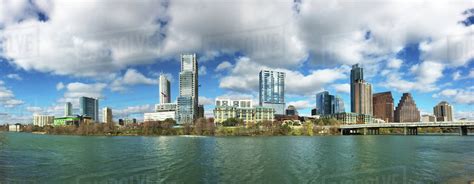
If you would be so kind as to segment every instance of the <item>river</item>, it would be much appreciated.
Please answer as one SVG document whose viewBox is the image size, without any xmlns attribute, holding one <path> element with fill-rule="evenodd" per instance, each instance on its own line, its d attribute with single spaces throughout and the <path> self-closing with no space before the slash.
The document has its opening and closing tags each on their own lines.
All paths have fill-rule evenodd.
<svg viewBox="0 0 474 184">
<path fill-rule="evenodd" d="M 25 133 L 3 133 L 7 143 L 0 148 L 0 183 L 466 183 L 474 179 L 474 136 L 343 136 L 303 137 L 282 136 L 278 137 L 212 137 L 178 136 L 145 137 L 121 136 L 112 137 L 96 136 L 83 137 L 77 136 L 41 135 Z"/>
</svg>

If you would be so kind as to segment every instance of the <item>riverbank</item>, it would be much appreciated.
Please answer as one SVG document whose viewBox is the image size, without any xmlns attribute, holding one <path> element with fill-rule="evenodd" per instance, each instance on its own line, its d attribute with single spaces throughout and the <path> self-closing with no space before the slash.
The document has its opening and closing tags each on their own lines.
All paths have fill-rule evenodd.
<svg viewBox="0 0 474 184">
<path fill-rule="evenodd" d="M 212 124 L 203 124 L 176 126 L 163 124 L 159 122 L 149 123 L 122 126 L 119 127 L 105 124 L 93 124 L 77 126 L 48 126 L 42 127 L 26 126 L 22 131 L 37 134 L 62 135 L 97 136 L 173 136 L 186 135 L 209 136 L 332 136 L 341 135 L 338 125 L 317 125 L 310 123 L 296 126 L 284 124 L 278 124 L 274 123 L 266 124 L 255 124 L 231 126 L 216 126 Z M 457 133 L 455 129 L 427 128 L 420 128 L 418 133 L 428 135 L 442 135 L 448 133 Z M 380 135 L 403 135 L 403 129 L 386 129 L 380 128 Z"/>
</svg>

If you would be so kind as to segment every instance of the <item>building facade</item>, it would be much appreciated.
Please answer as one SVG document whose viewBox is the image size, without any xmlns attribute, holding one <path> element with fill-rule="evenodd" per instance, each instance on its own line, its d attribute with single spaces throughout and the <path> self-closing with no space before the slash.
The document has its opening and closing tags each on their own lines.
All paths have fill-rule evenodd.
<svg viewBox="0 0 474 184">
<path fill-rule="evenodd" d="M 193 123 L 197 117 L 198 113 L 198 76 L 197 59 L 196 54 L 182 54 L 181 57 L 181 70 L 179 76 L 179 87 L 180 91 L 179 96 L 177 100 L 177 123 L 180 124 L 189 123 Z"/>
<path fill-rule="evenodd" d="M 331 114 L 344 112 L 344 103 L 342 99 L 338 96 L 330 95 L 328 91 L 324 91 L 317 94 L 316 95 L 316 104 L 317 114 L 320 115 L 326 115 Z"/>
<path fill-rule="evenodd" d="M 94 98 L 86 97 L 81 97 L 80 100 L 80 115 L 85 116 L 91 117 L 93 121 L 99 121 L 99 100 Z"/>
<path fill-rule="evenodd" d="M 289 116 L 297 116 L 298 114 L 298 112 L 295 106 L 291 105 L 290 104 L 286 110 L 286 115 Z"/>
<path fill-rule="evenodd" d="M 64 116 L 72 116 L 73 114 L 73 109 L 72 104 L 71 102 L 67 102 L 65 105 Z"/>
<path fill-rule="evenodd" d="M 259 122 L 268 120 L 269 121 L 274 121 L 274 109 L 267 107 L 259 106 L 253 108 L 251 100 L 240 100 L 220 99 L 216 99 L 215 107 L 214 112 L 214 123 L 219 124 L 230 118 L 235 118 L 240 119 L 244 122 Z"/>
<path fill-rule="evenodd" d="M 48 125 L 53 125 L 54 123 L 55 116 L 54 118 L 54 116 L 44 115 L 34 115 L 33 118 L 33 125 L 41 127 Z"/>
<path fill-rule="evenodd" d="M 368 82 L 364 81 L 363 73 L 363 69 L 361 66 L 360 68 L 358 64 L 352 65 L 350 81 L 351 89 L 351 112 L 361 114 L 373 115 L 372 98 L 372 86 Z"/>
<path fill-rule="evenodd" d="M 416 104 L 412 97 L 410 93 L 403 93 L 403 94 L 395 110 L 394 115 L 394 121 L 397 122 L 420 122 L 420 112 L 416 106 Z"/>
<path fill-rule="evenodd" d="M 107 123 L 111 123 L 113 122 L 112 109 L 108 107 L 104 107 L 106 108 L 103 108 L 103 118 L 102 122 Z"/>
<path fill-rule="evenodd" d="M 274 108 L 276 114 L 285 114 L 285 72 L 280 72 L 268 70 L 262 70 L 259 74 L 259 105 L 262 106 Z"/>
<path fill-rule="evenodd" d="M 160 74 L 159 81 L 159 94 L 160 104 L 169 103 L 171 102 L 171 98 L 170 93 L 171 95 L 170 86 L 170 82 L 167 77 L 164 74 Z"/>
<path fill-rule="evenodd" d="M 447 102 L 445 101 L 443 101 L 439 103 L 433 108 L 434 114 L 435 117 L 436 115 L 436 120 L 439 121 L 453 121 L 453 109 L 451 105 Z"/>
<path fill-rule="evenodd" d="M 437 116 L 431 115 L 425 115 L 427 114 L 421 116 L 421 121 L 424 122 L 437 122 L 436 117 Z"/>
<path fill-rule="evenodd" d="M 154 121 L 163 121 L 167 119 L 171 119 L 175 120 L 176 118 L 176 112 L 174 111 L 162 111 L 160 112 L 144 113 L 144 120 L 145 122 Z"/>
<path fill-rule="evenodd" d="M 381 93 L 377 93 L 373 95 L 373 116 L 376 118 L 382 119 L 386 122 L 394 122 L 394 100 L 392 96 L 391 92 L 383 92 Z"/>
<path fill-rule="evenodd" d="M 319 118 L 324 119 L 335 119 L 339 121 L 343 124 L 362 124 L 375 123 L 376 121 L 371 115 L 354 113 L 347 112 L 343 112 L 341 113 L 337 113 L 325 115 L 323 115 Z"/>
</svg>

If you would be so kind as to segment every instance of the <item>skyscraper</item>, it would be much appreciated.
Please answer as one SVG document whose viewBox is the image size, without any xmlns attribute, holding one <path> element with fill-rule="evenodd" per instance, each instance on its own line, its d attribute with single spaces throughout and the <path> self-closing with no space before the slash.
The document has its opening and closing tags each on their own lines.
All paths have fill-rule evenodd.
<svg viewBox="0 0 474 184">
<path fill-rule="evenodd" d="M 177 124 L 192 123 L 197 118 L 198 104 L 198 80 L 197 59 L 196 54 L 182 54 L 181 57 L 181 71 L 179 75 L 179 88 L 180 86 L 179 96 L 177 100 Z"/>
<path fill-rule="evenodd" d="M 378 118 L 383 120 L 386 122 L 393 122 L 394 112 L 394 101 L 392 95 L 390 91 L 387 92 L 377 93 L 373 95 L 373 114 L 375 118 Z"/>
<path fill-rule="evenodd" d="M 99 100 L 94 98 L 86 97 L 81 97 L 80 100 L 80 104 L 81 108 L 80 109 L 80 113 L 81 115 L 91 117 L 93 121 L 99 121 L 98 114 L 99 116 L 98 110 L 99 104 Z"/>
<path fill-rule="evenodd" d="M 332 95 L 330 95 L 328 91 L 324 91 L 319 93 L 316 95 L 316 104 L 317 114 L 320 115 L 327 115 L 337 113 L 344 112 L 344 105 L 343 101 L 340 97 Z"/>
<path fill-rule="evenodd" d="M 112 109 L 108 107 L 104 107 L 106 108 L 103 108 L 103 118 L 102 122 L 107 123 L 112 123 Z"/>
<path fill-rule="evenodd" d="M 72 103 L 68 102 L 65 104 L 65 107 L 64 116 L 72 116 L 73 112 Z"/>
<path fill-rule="evenodd" d="M 444 101 L 443 101 L 439 103 L 433 108 L 434 114 L 436 116 L 436 120 L 439 121 L 453 121 L 453 118 L 452 107 L 448 102 Z"/>
<path fill-rule="evenodd" d="M 374 114 L 371 112 L 373 111 L 372 106 L 372 88 L 371 84 L 368 83 L 363 80 L 363 68 L 362 68 L 358 66 L 360 65 L 356 64 L 352 66 L 351 73 L 350 81 L 351 85 L 351 112 L 362 114 L 370 115 Z"/>
<path fill-rule="evenodd" d="M 262 70 L 259 74 L 259 105 L 261 106 L 274 108 L 275 114 L 279 114 L 284 115 L 285 113 L 285 74 L 284 72 L 280 72 L 267 70 Z"/>
<path fill-rule="evenodd" d="M 170 82 L 165 75 L 161 74 L 160 73 L 159 82 L 159 88 L 160 104 L 169 103 L 170 103 Z"/>
<path fill-rule="evenodd" d="M 420 111 L 417 109 L 416 104 L 412 97 L 410 93 L 403 93 L 403 95 L 400 100 L 397 107 L 396 108 L 394 114 L 394 121 L 397 122 L 419 122 L 420 120 Z"/>
</svg>

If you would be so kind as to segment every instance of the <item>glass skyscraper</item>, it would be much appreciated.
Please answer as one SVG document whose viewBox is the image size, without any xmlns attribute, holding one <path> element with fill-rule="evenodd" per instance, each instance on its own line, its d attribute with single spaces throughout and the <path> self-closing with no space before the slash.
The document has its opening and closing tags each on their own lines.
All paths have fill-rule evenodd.
<svg viewBox="0 0 474 184">
<path fill-rule="evenodd" d="M 192 123 L 197 118 L 198 108 L 198 80 L 197 59 L 196 54 L 182 54 L 181 57 L 181 71 L 179 75 L 179 96 L 177 100 L 177 124 Z"/>
<path fill-rule="evenodd" d="M 326 115 L 344 112 L 344 103 L 342 99 L 343 98 L 337 97 L 339 96 L 330 95 L 328 91 L 324 91 L 319 93 L 316 95 L 316 113 L 319 115 Z"/>
<path fill-rule="evenodd" d="M 169 103 L 171 98 L 170 99 L 171 94 L 170 89 L 170 82 L 165 75 L 161 74 L 160 73 L 159 82 L 159 90 L 160 104 Z"/>
<path fill-rule="evenodd" d="M 285 114 L 285 77 L 285 73 L 281 72 L 266 70 L 262 70 L 259 74 L 259 105 L 261 106 L 274 108 L 276 114 Z"/>
<path fill-rule="evenodd" d="M 363 80 L 363 68 L 362 68 L 358 66 L 360 65 L 356 64 L 352 66 L 350 79 L 351 91 L 351 112 L 357 113 L 361 114 L 372 115 L 373 108 L 372 107 L 372 85 Z"/>
<path fill-rule="evenodd" d="M 93 121 L 99 121 L 99 108 L 98 110 L 99 104 L 99 100 L 94 98 L 86 97 L 81 97 L 80 100 L 80 114 L 84 116 L 91 117 Z"/>
</svg>

